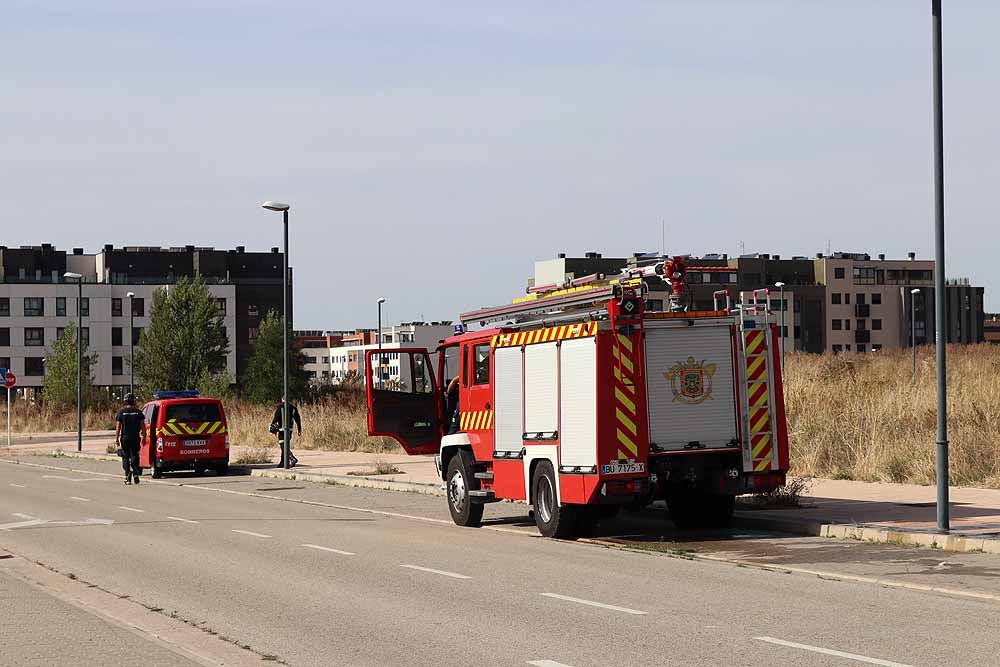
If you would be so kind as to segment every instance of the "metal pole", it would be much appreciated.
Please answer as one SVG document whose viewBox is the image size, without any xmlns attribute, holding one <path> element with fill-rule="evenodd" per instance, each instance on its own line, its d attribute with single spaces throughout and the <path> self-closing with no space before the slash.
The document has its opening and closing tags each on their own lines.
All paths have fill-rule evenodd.
<svg viewBox="0 0 1000 667">
<path fill-rule="evenodd" d="M 77 440 L 77 448 L 78 452 L 82 452 L 82 277 L 77 279 L 78 285 L 78 295 L 77 306 L 78 314 L 77 341 L 77 419 L 78 423 Z"/>
<path fill-rule="evenodd" d="M 283 211 L 283 270 L 283 317 L 282 321 L 283 327 L 283 413 L 282 417 L 283 439 L 283 460 L 285 469 L 290 469 L 290 435 L 291 431 L 290 418 L 289 395 L 288 387 L 289 381 L 289 370 L 288 366 L 289 352 L 288 329 L 289 324 L 288 301 L 288 282 L 289 272 L 288 249 L 288 209 Z"/>
<path fill-rule="evenodd" d="M 382 323 L 381 315 L 382 309 L 382 302 L 381 298 L 378 302 L 378 322 L 376 335 L 379 354 L 378 355 L 378 385 L 381 389 L 382 384 L 383 360 L 381 353 L 382 347 L 382 333 L 381 335 Z"/>
<path fill-rule="evenodd" d="M 130 305 L 130 328 L 129 332 L 130 340 L 130 393 L 134 394 L 134 312 L 133 297 L 129 295 Z"/>
<path fill-rule="evenodd" d="M 942 0 L 932 0 L 933 83 L 934 131 L 935 238 L 935 324 L 937 399 L 936 475 L 937 481 L 937 528 L 941 533 L 950 531 L 949 506 L 946 360 L 946 313 L 945 268 L 943 124 L 942 37 Z"/>
<path fill-rule="evenodd" d="M 916 295 L 911 292 L 911 331 L 912 365 L 912 381 L 915 382 L 916 378 L 916 355 L 915 332 L 915 301 Z"/>
<path fill-rule="evenodd" d="M 785 350 L 785 339 L 786 335 L 785 318 L 785 313 L 786 307 L 783 292 L 783 285 L 779 289 L 780 293 L 781 315 L 781 367 L 782 375 L 784 372 Z"/>
<path fill-rule="evenodd" d="M 11 389 L 9 386 L 7 389 L 7 447 L 9 451 L 11 448 L 11 411 L 12 407 L 11 398 Z"/>
</svg>

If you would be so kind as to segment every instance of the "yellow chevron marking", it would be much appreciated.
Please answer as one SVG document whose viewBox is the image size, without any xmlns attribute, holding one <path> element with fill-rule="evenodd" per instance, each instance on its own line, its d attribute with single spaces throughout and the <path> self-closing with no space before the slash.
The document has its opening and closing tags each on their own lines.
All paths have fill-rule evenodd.
<svg viewBox="0 0 1000 667">
<path fill-rule="evenodd" d="M 622 366 L 630 373 L 634 372 L 634 366 L 632 361 L 626 356 L 622 355 L 620 359 Z"/>
<path fill-rule="evenodd" d="M 493 424 L 493 412 L 492 410 L 488 412 L 487 424 L 486 427 L 487 429 L 491 429 Z"/>
<path fill-rule="evenodd" d="M 769 454 L 768 457 L 762 460 L 755 465 L 755 471 L 758 472 L 769 470 L 771 463 Z"/>
<path fill-rule="evenodd" d="M 616 412 L 616 416 L 620 424 L 624 425 L 629 430 L 633 436 L 637 436 L 637 428 L 635 422 L 619 408 L 616 406 L 615 410 Z"/>
<path fill-rule="evenodd" d="M 461 414 L 460 415 L 460 427 L 463 431 L 467 429 L 466 428 L 467 414 L 463 413 Z"/>
<path fill-rule="evenodd" d="M 755 375 L 766 362 L 766 358 L 762 356 L 752 358 L 747 361 L 747 378 L 753 378 Z"/>
<path fill-rule="evenodd" d="M 616 365 L 613 369 L 613 374 L 616 379 L 621 382 L 621 385 L 632 394 L 636 393 L 635 392 L 635 387 L 633 382 L 631 378 L 623 376 L 619 368 Z"/>
<path fill-rule="evenodd" d="M 763 435 L 759 440 L 753 448 L 752 452 L 753 458 L 757 458 L 762 450 L 768 446 L 770 441 L 770 435 Z"/>
<path fill-rule="evenodd" d="M 625 349 L 630 354 L 633 350 L 633 344 L 631 340 L 626 336 L 618 333 L 617 338 L 619 342 Z"/>
<path fill-rule="evenodd" d="M 227 431 L 227 429 L 225 425 L 222 425 L 218 432 L 219 433 L 226 433 Z"/>
<path fill-rule="evenodd" d="M 619 449 L 618 452 L 618 460 L 623 461 L 629 460 L 628 459 L 628 453 L 621 449 Z"/>
<path fill-rule="evenodd" d="M 628 409 L 628 411 L 634 415 L 636 412 L 636 403 L 617 387 L 615 387 L 614 392 L 616 397 L 622 405 Z"/>
<path fill-rule="evenodd" d="M 634 456 L 638 456 L 638 450 L 636 445 L 630 439 L 622 430 L 618 429 L 617 432 L 617 437 L 620 444 L 624 445 L 629 452 Z"/>
<path fill-rule="evenodd" d="M 214 434 L 222 426 L 222 422 L 214 422 L 209 430 L 209 434 Z"/>
</svg>

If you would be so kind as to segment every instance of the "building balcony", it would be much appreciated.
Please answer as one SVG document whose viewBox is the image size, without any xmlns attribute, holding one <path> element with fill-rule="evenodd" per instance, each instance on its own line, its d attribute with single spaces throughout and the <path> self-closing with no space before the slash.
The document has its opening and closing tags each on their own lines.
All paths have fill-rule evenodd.
<svg viewBox="0 0 1000 667">
<path fill-rule="evenodd" d="M 855 330 L 854 334 L 855 342 L 858 343 L 870 343 L 871 339 L 871 331 L 866 329 L 864 330 Z"/>
<path fill-rule="evenodd" d="M 855 304 L 854 309 L 854 313 L 857 318 L 866 318 L 870 317 L 871 311 L 871 306 L 868 304 Z"/>
</svg>

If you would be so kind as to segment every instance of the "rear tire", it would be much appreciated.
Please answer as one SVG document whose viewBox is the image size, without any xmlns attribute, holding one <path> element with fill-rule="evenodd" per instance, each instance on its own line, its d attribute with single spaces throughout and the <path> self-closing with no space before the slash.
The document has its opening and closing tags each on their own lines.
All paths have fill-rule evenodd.
<svg viewBox="0 0 1000 667">
<path fill-rule="evenodd" d="M 154 479 L 158 479 L 162 478 L 163 473 L 162 469 L 155 467 L 150 467 L 150 476 Z"/>
<path fill-rule="evenodd" d="M 531 495 L 536 525 L 542 536 L 560 539 L 567 539 L 573 537 L 576 533 L 578 525 L 578 508 L 570 505 L 560 506 L 557 499 L 555 474 L 551 463 L 547 461 L 541 461 L 537 466 L 532 477 Z"/>
<path fill-rule="evenodd" d="M 216 467 L 215 471 L 218 476 L 226 476 L 228 473 L 228 464 L 224 464 Z"/>
<path fill-rule="evenodd" d="M 195 474 L 200 476 L 204 474 L 207 468 L 203 467 L 196 467 L 194 470 Z"/>
<path fill-rule="evenodd" d="M 449 461 L 446 478 L 446 492 L 450 514 L 457 525 L 467 527 L 480 526 L 484 510 L 484 505 L 480 503 L 474 503 L 469 492 L 479 489 L 479 481 L 474 476 L 472 454 L 466 450 L 459 450 Z"/>
</svg>

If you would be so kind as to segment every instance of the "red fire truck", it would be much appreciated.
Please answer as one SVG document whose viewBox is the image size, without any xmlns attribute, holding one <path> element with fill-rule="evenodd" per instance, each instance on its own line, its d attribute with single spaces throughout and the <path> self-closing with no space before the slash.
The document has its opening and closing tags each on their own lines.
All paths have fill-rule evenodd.
<svg viewBox="0 0 1000 667">
<path fill-rule="evenodd" d="M 685 269 L 682 256 L 612 279 L 597 275 L 539 289 L 508 305 L 463 314 L 455 336 L 443 340 L 432 356 L 426 349 L 406 348 L 366 353 L 368 433 L 392 437 L 410 454 L 433 454 L 445 486 L 450 513 L 457 525 L 470 526 L 480 523 L 485 503 L 509 499 L 530 502 L 541 535 L 566 538 L 626 506 L 641 506 L 665 498 L 674 522 L 684 528 L 722 525 L 731 518 L 736 495 L 772 490 L 783 485 L 788 467 L 788 445 L 776 327 L 770 322 L 765 290 L 753 294 L 746 303 L 731 309 L 727 292 L 716 293 L 727 302 L 711 311 L 687 312 L 680 305 Z M 672 285 L 671 306 L 665 313 L 644 310 L 645 277 L 660 275 Z M 489 327 L 467 332 L 467 325 Z"/>
</svg>

